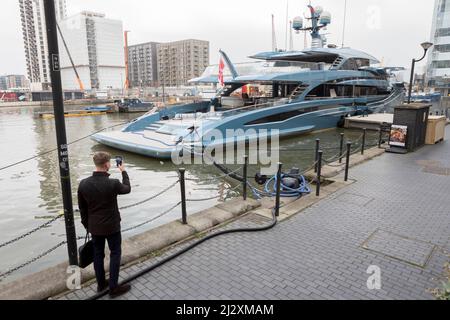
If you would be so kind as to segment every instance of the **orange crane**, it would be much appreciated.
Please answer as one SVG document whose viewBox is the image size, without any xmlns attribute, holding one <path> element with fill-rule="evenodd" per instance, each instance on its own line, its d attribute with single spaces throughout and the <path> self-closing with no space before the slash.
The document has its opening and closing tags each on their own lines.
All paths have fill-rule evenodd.
<svg viewBox="0 0 450 320">
<path fill-rule="evenodd" d="M 125 64 L 126 80 L 124 86 L 125 89 L 129 89 L 130 85 L 129 74 L 129 61 L 128 42 L 128 33 L 131 31 L 124 31 L 124 39 L 125 45 L 124 50 L 125 60 Z"/>
<path fill-rule="evenodd" d="M 72 66 L 75 73 L 80 90 L 80 91 L 84 92 L 85 91 L 84 86 L 82 82 L 75 66 L 74 62 L 70 53 L 66 42 L 61 31 L 59 24 L 57 24 L 57 28 L 61 37 L 63 43 L 67 53 Z"/>
</svg>

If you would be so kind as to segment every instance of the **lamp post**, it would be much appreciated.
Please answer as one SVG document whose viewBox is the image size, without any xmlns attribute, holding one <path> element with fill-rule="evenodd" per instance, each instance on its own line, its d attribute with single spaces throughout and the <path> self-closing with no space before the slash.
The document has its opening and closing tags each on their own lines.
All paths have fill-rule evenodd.
<svg viewBox="0 0 450 320">
<path fill-rule="evenodd" d="M 415 63 L 418 62 L 422 61 L 425 58 L 428 51 L 433 45 L 433 43 L 429 42 L 425 42 L 421 44 L 421 45 L 424 50 L 424 55 L 419 59 L 413 59 L 412 62 L 411 72 L 409 88 L 408 99 L 408 104 L 412 103 L 411 102 L 412 90 L 414 78 L 415 67 Z"/>
</svg>

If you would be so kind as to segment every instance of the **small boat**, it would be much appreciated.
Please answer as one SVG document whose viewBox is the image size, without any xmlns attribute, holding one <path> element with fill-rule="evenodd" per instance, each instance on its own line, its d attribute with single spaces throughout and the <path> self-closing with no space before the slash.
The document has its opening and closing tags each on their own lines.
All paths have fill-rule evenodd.
<svg viewBox="0 0 450 320">
<path fill-rule="evenodd" d="M 121 99 L 123 100 L 116 101 L 117 106 L 120 113 L 138 113 L 147 112 L 153 109 L 155 106 L 153 103 L 149 102 L 143 102 L 139 99 Z"/>
<path fill-rule="evenodd" d="M 103 112 L 109 112 L 111 111 L 111 107 L 107 106 L 90 106 L 83 109 L 86 111 Z"/>
<path fill-rule="evenodd" d="M 108 111 L 102 111 L 78 110 L 74 110 L 72 111 L 67 111 L 63 113 L 66 118 L 75 117 L 98 116 L 106 115 Z M 52 112 L 42 112 L 38 113 L 38 116 L 43 119 L 53 119 L 54 117 L 54 113 Z"/>
</svg>

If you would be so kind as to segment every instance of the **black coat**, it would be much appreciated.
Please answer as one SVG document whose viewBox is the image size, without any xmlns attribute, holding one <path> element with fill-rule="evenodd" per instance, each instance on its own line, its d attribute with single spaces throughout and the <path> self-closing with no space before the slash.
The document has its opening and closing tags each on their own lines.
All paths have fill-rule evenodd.
<svg viewBox="0 0 450 320">
<path fill-rule="evenodd" d="M 117 196 L 131 193 L 131 188 L 128 174 L 124 171 L 122 173 L 123 183 L 116 179 L 110 179 L 108 173 L 104 172 L 96 172 L 90 177 L 82 181 L 79 186 L 78 193 L 78 200 L 81 217 L 81 221 L 84 227 L 94 236 L 108 236 L 121 231 L 121 219 L 117 201 Z"/>
</svg>

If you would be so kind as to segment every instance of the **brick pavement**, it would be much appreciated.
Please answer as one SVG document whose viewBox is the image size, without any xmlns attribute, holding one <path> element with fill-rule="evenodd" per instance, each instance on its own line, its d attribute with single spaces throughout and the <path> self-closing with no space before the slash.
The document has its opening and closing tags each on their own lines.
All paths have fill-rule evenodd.
<svg viewBox="0 0 450 320">
<path fill-rule="evenodd" d="M 403 155 L 387 154 L 352 169 L 351 176 L 356 182 L 270 230 L 265 232 L 234 234 L 213 239 L 133 282 L 133 291 L 120 299 L 177 299 L 186 300 L 209 299 L 384 299 L 433 299 L 427 289 L 436 288 L 450 249 L 450 176 L 445 174 L 446 170 L 429 170 L 435 168 L 450 168 L 450 141 L 436 146 L 428 146 L 413 154 Z M 372 264 L 381 268 L 382 290 L 368 290 L 367 285 L 368 276 L 367 270 Z M 245 225 L 262 224 L 268 221 L 256 215 L 251 215 L 227 226 L 227 228 Z M 94 293 L 94 285 L 69 294 L 62 299 L 81 299 Z M 163 257 L 157 257 L 124 270 L 121 277 L 126 277 Z M 179 250 L 174 248 L 162 256 Z"/>
</svg>

